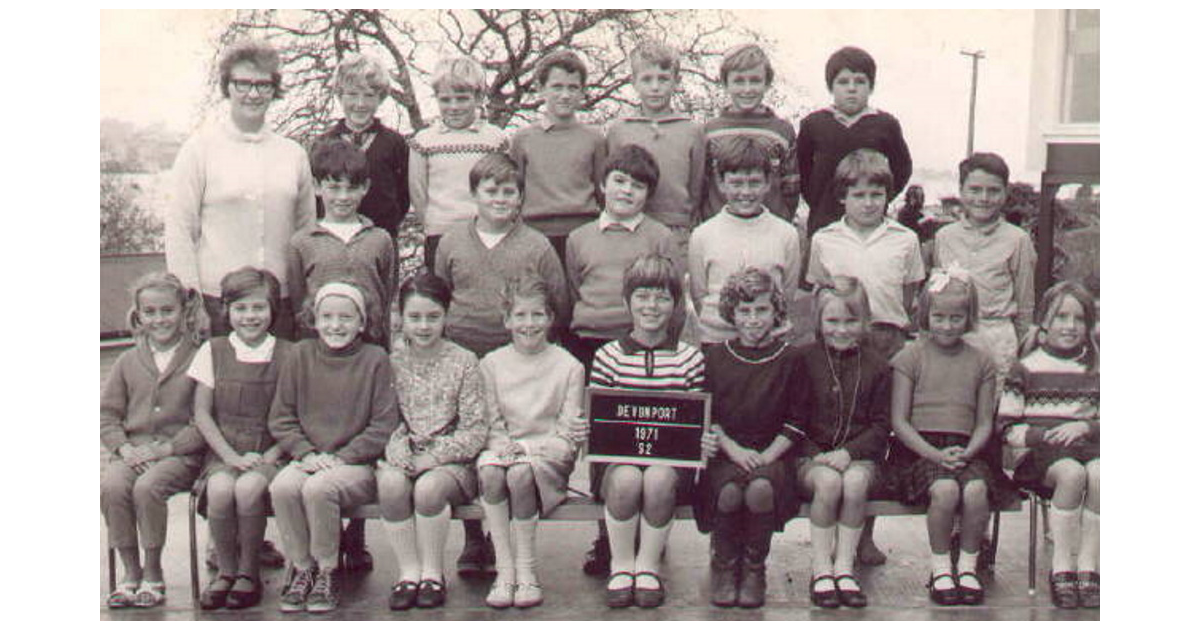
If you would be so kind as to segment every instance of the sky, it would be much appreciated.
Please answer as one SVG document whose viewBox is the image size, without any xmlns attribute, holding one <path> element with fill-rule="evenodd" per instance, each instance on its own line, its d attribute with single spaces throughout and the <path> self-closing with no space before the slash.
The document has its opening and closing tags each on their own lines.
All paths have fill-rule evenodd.
<svg viewBox="0 0 1200 630">
<path fill-rule="evenodd" d="M 849 43 L 867 49 L 875 58 L 879 69 L 872 104 L 899 117 L 917 167 L 950 171 L 965 154 L 971 73 L 971 60 L 959 53 L 966 49 L 987 51 L 980 65 L 975 149 L 995 151 L 1006 157 L 1017 174 L 1025 173 L 1033 15 L 1029 10 L 900 11 L 858 10 L 735 10 L 745 26 L 758 31 L 774 42 L 774 65 L 782 79 L 775 89 L 802 90 L 810 104 L 820 107 L 829 101 L 824 79 L 824 63 L 830 53 Z M 232 13 L 227 10 L 115 10 L 100 12 L 100 115 L 146 124 L 160 123 L 176 131 L 188 131 L 196 124 L 214 54 L 213 43 Z"/>
</svg>

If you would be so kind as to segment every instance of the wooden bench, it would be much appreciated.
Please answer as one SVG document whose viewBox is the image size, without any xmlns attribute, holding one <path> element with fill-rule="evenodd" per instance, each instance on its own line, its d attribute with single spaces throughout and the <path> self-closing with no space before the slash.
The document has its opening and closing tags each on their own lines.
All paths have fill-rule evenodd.
<svg viewBox="0 0 1200 630">
<path fill-rule="evenodd" d="M 569 497 L 542 521 L 596 521 L 603 518 L 603 505 L 586 496 Z M 200 592 L 200 564 L 197 534 L 197 508 L 199 496 L 198 491 L 190 495 L 188 520 L 191 585 L 193 603 L 198 605 Z M 879 517 L 924 515 L 926 511 L 923 506 L 912 506 L 890 500 L 872 500 L 867 502 L 866 515 Z M 999 538 L 1000 512 L 1021 512 L 1024 500 L 1033 495 L 1025 495 L 1008 504 L 995 509 L 993 513 L 991 539 L 992 543 L 981 560 L 981 565 L 989 567 L 994 565 Z M 1028 564 L 1028 584 L 1030 597 L 1034 594 L 1036 585 L 1037 519 L 1037 501 L 1030 505 Z M 453 507 L 452 517 L 461 520 L 482 520 L 484 516 L 482 507 L 474 503 Z M 378 504 L 371 504 L 345 510 L 342 517 L 373 519 L 382 517 Z M 109 547 L 108 556 L 110 591 L 116 588 L 115 552 Z M 693 520 L 693 509 L 689 506 L 676 507 L 675 518 L 679 520 Z M 806 518 L 810 517 L 811 505 L 804 502 L 797 517 Z"/>
</svg>

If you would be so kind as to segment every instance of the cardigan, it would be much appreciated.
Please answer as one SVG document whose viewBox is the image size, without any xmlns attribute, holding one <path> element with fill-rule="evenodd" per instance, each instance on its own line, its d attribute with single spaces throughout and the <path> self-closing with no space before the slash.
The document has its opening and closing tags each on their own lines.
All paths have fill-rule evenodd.
<svg viewBox="0 0 1200 630">
<path fill-rule="evenodd" d="M 600 218 L 575 229 L 567 238 L 565 258 L 566 277 L 573 305 L 571 331 L 582 337 L 608 339 L 616 338 L 629 330 L 633 323 L 623 296 L 623 279 L 625 271 L 637 258 L 652 254 L 662 255 L 678 263 L 679 254 L 675 250 L 675 242 L 669 229 L 652 218 L 642 215 L 642 219 L 632 230 L 615 222 L 602 228 Z"/>
<path fill-rule="evenodd" d="M 801 386 L 796 394 L 798 415 L 803 436 L 798 448 L 801 457 L 812 457 L 820 453 L 845 448 L 853 460 L 882 460 L 886 450 L 889 433 L 892 378 L 891 368 L 884 357 L 868 346 L 842 351 L 828 349 L 822 341 L 804 346 L 801 350 L 796 377 Z"/>
<path fill-rule="evenodd" d="M 148 341 L 139 337 L 135 346 L 125 351 L 114 364 L 103 389 L 100 401 L 100 438 L 104 446 L 114 454 L 125 444 L 141 445 L 159 441 L 170 442 L 173 455 L 201 454 L 205 448 L 205 440 L 193 423 L 193 396 L 196 382 L 185 374 L 198 347 L 185 340 L 180 341 L 166 369 L 160 372 L 155 364 Z"/>
<path fill-rule="evenodd" d="M 506 344 L 510 336 L 503 323 L 504 313 L 502 292 L 508 280 L 530 274 L 545 281 L 557 322 L 564 321 L 568 306 L 566 285 L 561 262 L 546 237 L 518 220 L 509 233 L 490 249 L 482 243 L 473 220 L 448 231 L 437 248 L 434 272 L 449 284 L 452 292 L 445 330 L 445 336 L 479 355 Z"/>
<path fill-rule="evenodd" d="M 384 125 L 376 118 L 365 132 L 370 137 L 365 149 L 371 186 L 359 205 L 358 212 L 388 233 L 392 238 L 396 238 L 399 226 L 408 212 L 410 202 L 408 176 L 409 148 L 402 135 Z M 352 132 L 342 118 L 318 138 L 318 142 L 340 138 L 353 142 Z M 322 209 L 318 198 L 318 209 Z"/>
<path fill-rule="evenodd" d="M 795 162 L 795 131 L 791 124 L 779 117 L 768 107 L 763 106 L 751 112 L 741 112 L 726 107 L 718 117 L 708 120 L 704 127 L 706 145 L 707 167 L 702 207 L 702 219 L 707 219 L 718 213 L 727 202 L 717 185 L 716 164 L 717 158 L 735 138 L 746 137 L 759 141 L 768 153 L 772 169 L 767 173 L 769 188 L 763 203 L 770 211 L 786 221 L 791 222 L 795 214 L 800 196 L 800 181 Z"/>
<path fill-rule="evenodd" d="M 525 180 L 521 217 L 527 224 L 548 236 L 565 236 L 577 227 L 596 217 L 599 212 L 599 190 L 605 166 L 606 148 L 604 136 L 596 127 L 576 122 L 568 125 L 553 124 L 545 118 L 517 131 L 512 138 L 512 156 Z"/>
<path fill-rule="evenodd" d="M 912 173 L 912 159 L 898 120 L 890 114 L 877 110 L 858 118 L 848 127 L 839 121 L 831 108 L 824 108 L 808 115 L 800 122 L 796 143 L 797 164 L 802 194 L 810 209 L 807 225 L 809 236 L 841 217 L 844 213 L 841 201 L 834 198 L 832 182 L 839 162 L 852 151 L 864 148 L 877 150 L 887 157 L 893 177 L 893 197 L 905 188 Z"/>
<path fill-rule="evenodd" d="M 220 296 L 220 280 L 232 270 L 248 265 L 274 272 L 282 286 L 282 296 L 288 297 L 287 245 L 293 233 L 315 225 L 316 203 L 308 156 L 299 144 L 269 130 L 253 133 L 239 131 L 227 117 L 216 124 L 210 124 L 185 141 L 174 162 L 172 192 L 165 218 L 164 243 L 168 270 L 178 276 L 185 286 L 196 288 L 208 296 Z"/>
<path fill-rule="evenodd" d="M 319 339 L 306 339 L 295 344 L 293 350 L 282 364 L 268 421 L 269 430 L 284 452 L 296 461 L 313 452 L 332 453 L 348 464 L 365 464 L 373 462 L 382 454 L 390 436 L 401 420 L 392 370 L 386 352 L 377 345 L 363 343 L 359 338 L 345 348 L 332 349 Z"/>
<path fill-rule="evenodd" d="M 647 150 L 654 158 L 659 170 L 659 178 L 653 194 L 646 200 L 644 212 L 671 228 L 691 228 L 698 222 L 700 201 L 703 193 L 705 162 L 704 128 L 685 114 L 674 113 L 661 118 L 654 119 L 639 115 L 625 117 L 614 123 L 608 131 L 607 144 L 609 155 L 625 144 L 636 144 Z"/>
<path fill-rule="evenodd" d="M 508 141 L 502 130 L 478 118 L 474 123 L 464 129 L 453 129 L 440 120 L 415 134 L 410 143 L 409 176 L 409 190 L 413 209 L 422 220 L 426 237 L 444 235 L 453 226 L 466 223 L 476 215 L 476 203 L 469 189 L 469 172 L 480 158 L 491 152 L 508 152 Z"/>
<path fill-rule="evenodd" d="M 781 434 L 794 444 L 801 440 L 800 417 L 796 397 L 805 383 L 800 382 L 798 366 L 800 354 L 797 348 L 777 340 L 759 348 L 747 348 L 735 339 L 721 344 L 710 344 L 703 349 L 707 388 L 712 394 L 712 423 L 720 426 L 725 434 L 740 445 L 759 451 L 767 447 Z"/>
</svg>

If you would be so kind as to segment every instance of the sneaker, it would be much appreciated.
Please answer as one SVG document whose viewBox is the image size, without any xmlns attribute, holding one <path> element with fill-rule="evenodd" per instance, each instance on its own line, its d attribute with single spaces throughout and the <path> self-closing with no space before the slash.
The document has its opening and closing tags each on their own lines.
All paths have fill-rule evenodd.
<svg viewBox="0 0 1200 630">
<path fill-rule="evenodd" d="M 508 579 L 503 579 L 498 577 L 493 584 L 484 602 L 492 608 L 507 608 L 513 605 L 515 592 L 517 585 Z"/>
<path fill-rule="evenodd" d="M 543 601 L 543 591 L 541 586 L 536 582 L 519 582 L 516 586 L 514 593 L 513 605 L 518 608 L 527 608 L 540 605 Z"/>
<path fill-rule="evenodd" d="M 583 570 L 585 574 L 593 576 L 608 576 L 610 572 L 611 558 L 609 544 L 607 537 L 599 536 L 594 541 L 592 547 L 585 556 L 585 561 L 583 565 Z"/>
<path fill-rule="evenodd" d="M 300 612 L 305 610 L 307 598 L 312 587 L 314 569 L 300 569 L 292 565 L 288 571 L 285 588 L 280 599 L 280 612 Z"/>
<path fill-rule="evenodd" d="M 337 606 L 336 586 L 332 568 L 318 571 L 316 575 L 306 601 L 306 610 L 311 613 L 323 613 L 335 610 Z"/>
<path fill-rule="evenodd" d="M 460 576 L 467 577 L 486 576 L 495 573 L 494 565 L 495 561 L 494 547 L 489 536 L 482 538 L 469 537 L 465 540 L 463 549 L 457 561 L 457 571 Z"/>
</svg>

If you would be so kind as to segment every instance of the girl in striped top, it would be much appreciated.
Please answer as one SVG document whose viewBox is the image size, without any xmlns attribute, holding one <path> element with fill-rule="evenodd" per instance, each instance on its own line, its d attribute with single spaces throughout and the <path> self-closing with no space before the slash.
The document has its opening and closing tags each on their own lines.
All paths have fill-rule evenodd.
<svg viewBox="0 0 1200 630">
<path fill-rule="evenodd" d="M 605 515 L 611 555 L 611 567 L 607 590 L 607 602 L 610 607 L 655 607 L 662 604 L 666 593 L 658 571 L 661 555 L 670 530 L 676 501 L 685 502 L 693 481 L 690 472 L 663 465 L 623 465 L 592 467 L 593 489 L 605 503 Z M 597 387 L 668 391 L 701 391 L 704 380 L 704 357 L 696 347 L 678 340 L 671 323 L 681 296 L 681 283 L 670 260 L 657 254 L 637 258 L 623 277 L 623 295 L 633 322 L 632 332 L 601 347 L 593 360 L 590 384 Z M 715 452 L 716 440 L 711 433 L 705 436 L 704 450 L 709 456 Z"/>
</svg>

